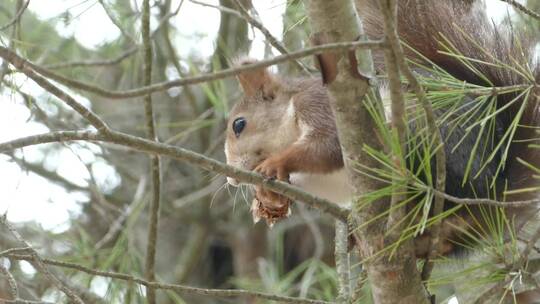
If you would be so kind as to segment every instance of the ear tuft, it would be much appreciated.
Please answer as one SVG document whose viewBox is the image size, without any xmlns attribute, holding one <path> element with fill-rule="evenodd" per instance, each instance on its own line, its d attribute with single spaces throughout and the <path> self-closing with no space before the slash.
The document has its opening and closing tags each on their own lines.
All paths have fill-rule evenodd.
<svg viewBox="0 0 540 304">
<path fill-rule="evenodd" d="M 273 78 L 271 74 L 268 69 L 264 68 L 246 71 L 245 71 L 237 75 L 237 78 L 243 91 L 246 96 L 252 96 L 260 90 L 265 87 L 269 87 L 273 82 Z M 257 62 L 257 60 L 252 58 L 246 57 L 240 57 L 234 61 L 234 66 L 238 67 L 240 66 L 252 64 Z"/>
</svg>

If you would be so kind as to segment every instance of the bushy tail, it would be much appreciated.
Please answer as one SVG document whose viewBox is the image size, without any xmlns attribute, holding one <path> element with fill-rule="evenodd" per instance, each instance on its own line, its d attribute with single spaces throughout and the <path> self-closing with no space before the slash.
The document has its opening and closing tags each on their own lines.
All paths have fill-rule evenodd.
<svg viewBox="0 0 540 304">
<path fill-rule="evenodd" d="M 539 37 L 534 37 L 513 29 L 511 25 L 503 25 L 496 27 L 486 14 L 484 1 L 456 0 L 399 0 L 398 5 L 398 27 L 400 38 L 409 46 L 457 78 L 472 83 L 480 85 L 487 85 L 485 78 L 481 77 L 454 57 L 441 53 L 450 46 L 450 51 L 483 62 L 494 63 L 501 62 L 512 66 L 521 65 L 528 65 L 534 72 L 536 82 L 540 82 L 540 71 L 538 60 L 534 60 L 535 47 L 539 41 Z M 494 86 L 504 86 L 522 84 L 528 82 L 521 74 L 512 70 L 476 62 L 469 62 L 481 75 L 486 77 Z M 357 0 L 357 7 L 365 28 L 366 34 L 371 38 L 379 38 L 383 36 L 382 20 L 375 0 Z M 376 62 L 383 63 L 377 57 Z"/>
<path fill-rule="evenodd" d="M 540 143 L 539 137 L 536 131 L 540 125 L 540 118 L 538 106 L 540 102 L 540 67 L 538 56 L 539 37 L 530 36 L 523 30 L 515 29 L 509 21 L 497 26 L 487 16 L 484 2 L 471 0 L 398 0 L 398 29 L 401 40 L 406 44 L 407 55 L 414 60 L 420 60 L 424 57 L 456 78 L 465 82 L 482 86 L 497 87 L 520 85 L 531 88 L 528 98 L 522 98 L 497 115 L 498 122 L 502 127 L 503 133 L 516 123 L 513 118 L 521 117 L 506 157 L 505 173 L 508 189 L 516 189 L 540 186 L 540 182 L 533 177 L 533 172 L 522 164 L 528 163 L 540 169 L 540 149 L 530 148 L 531 143 Z M 383 24 L 376 0 L 356 0 L 357 8 L 368 37 L 372 39 L 380 39 L 383 35 Z M 516 97 L 517 93 L 497 96 L 498 109 Z M 385 64 L 381 53 L 373 53 L 377 70 L 383 70 Z M 540 191 L 532 191 L 528 196 L 520 195 L 506 199 L 529 199 Z M 522 107 L 524 102 L 526 107 L 524 112 Z"/>
</svg>

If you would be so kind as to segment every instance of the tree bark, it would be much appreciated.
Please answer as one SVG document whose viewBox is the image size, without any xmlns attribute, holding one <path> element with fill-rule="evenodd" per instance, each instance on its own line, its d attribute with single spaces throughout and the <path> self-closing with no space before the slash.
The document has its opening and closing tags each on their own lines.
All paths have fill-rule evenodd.
<svg viewBox="0 0 540 304">
<path fill-rule="evenodd" d="M 360 75 L 354 72 L 357 67 L 350 53 L 346 51 L 337 54 L 337 77 L 327 85 L 332 99 L 332 105 L 335 113 L 339 136 L 343 151 L 344 159 L 351 184 L 354 188 L 353 217 L 355 224 L 363 223 L 375 217 L 388 208 L 389 202 L 387 198 L 368 203 L 366 207 L 358 208 L 365 203 L 365 194 L 380 189 L 385 185 L 360 173 L 356 164 L 360 164 L 372 168 L 381 166 L 363 150 L 365 144 L 377 150 L 383 150 L 384 146 L 373 133 L 377 128 L 375 122 L 367 111 L 362 100 L 369 91 L 369 78 L 361 75 L 373 75 L 373 66 L 370 51 L 364 50 L 357 54 L 358 65 L 361 69 Z M 374 303 L 407 303 L 416 304 L 429 303 L 427 294 L 421 282 L 414 255 L 412 241 L 404 242 L 391 257 L 387 254 L 379 254 L 385 247 L 385 232 L 386 218 L 381 219 L 357 229 L 355 234 L 362 259 L 368 261 L 364 263 L 371 285 Z M 348 0 L 310 0 L 305 2 L 313 33 L 330 40 L 325 42 L 353 41 L 363 37 L 362 27 L 352 1 Z"/>
</svg>

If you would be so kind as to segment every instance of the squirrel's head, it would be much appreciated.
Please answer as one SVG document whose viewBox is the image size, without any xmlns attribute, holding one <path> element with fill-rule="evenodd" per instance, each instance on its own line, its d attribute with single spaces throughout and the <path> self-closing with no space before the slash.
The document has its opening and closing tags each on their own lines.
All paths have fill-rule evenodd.
<svg viewBox="0 0 540 304">
<path fill-rule="evenodd" d="M 294 109 L 292 102 L 292 93 L 287 90 L 283 90 L 284 86 L 278 76 L 273 74 L 266 68 L 241 72 L 237 77 L 244 96 L 233 107 L 230 113 L 226 131 L 225 153 L 228 164 L 241 169 L 252 170 L 261 162 L 272 154 L 280 152 L 296 140 L 298 134 Z M 237 66 L 249 64 L 257 61 L 250 59 L 242 59 L 237 62 Z M 239 183 L 234 179 L 228 178 L 228 183 L 235 186 Z"/>
</svg>

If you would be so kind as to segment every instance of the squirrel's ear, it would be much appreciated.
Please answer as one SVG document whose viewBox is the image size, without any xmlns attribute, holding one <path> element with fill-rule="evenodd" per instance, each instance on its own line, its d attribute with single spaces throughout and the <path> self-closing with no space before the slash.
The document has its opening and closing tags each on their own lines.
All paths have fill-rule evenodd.
<svg viewBox="0 0 540 304">
<path fill-rule="evenodd" d="M 256 92 L 262 89 L 266 86 L 269 86 L 273 81 L 272 76 L 269 71 L 265 67 L 260 69 L 250 70 L 241 73 L 237 75 L 237 78 L 243 91 L 246 96 L 252 96 L 256 94 Z M 235 62 L 235 66 L 239 66 L 256 63 L 257 61 L 253 59 L 247 58 L 241 58 Z"/>
</svg>

